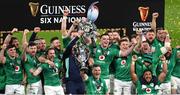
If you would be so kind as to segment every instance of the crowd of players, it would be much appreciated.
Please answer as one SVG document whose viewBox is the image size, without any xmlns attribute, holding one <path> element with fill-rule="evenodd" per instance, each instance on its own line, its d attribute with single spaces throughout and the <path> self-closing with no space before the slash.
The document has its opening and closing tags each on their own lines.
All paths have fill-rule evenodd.
<svg viewBox="0 0 180 95">
<path fill-rule="evenodd" d="M 79 69 L 81 68 L 81 62 L 78 61 L 78 57 L 75 51 L 76 49 L 76 45 L 84 33 L 84 30 L 77 30 L 78 21 L 74 22 L 68 31 L 66 28 L 66 20 L 69 13 L 65 10 L 61 26 L 61 30 L 63 42 L 61 43 L 58 37 L 51 38 L 50 45 L 48 48 L 46 45 L 47 43 L 44 37 L 37 37 L 37 33 L 41 31 L 39 27 L 35 27 L 34 31 L 28 41 L 26 36 L 29 31 L 27 28 L 23 31 L 22 44 L 22 49 L 19 48 L 19 42 L 17 38 L 13 37 L 13 33 L 18 31 L 16 27 L 7 36 L 2 46 L 0 53 L 0 93 L 10 95 L 16 94 L 39 95 L 45 94 L 48 95 L 80 94 L 104 95 L 115 94 L 113 95 L 130 94 L 180 94 L 180 68 L 180 47 L 172 48 L 171 45 L 171 40 L 168 31 L 161 28 L 156 28 L 156 20 L 158 17 L 158 13 L 153 13 L 152 18 L 152 30 L 145 31 L 145 35 L 139 30 L 129 38 L 126 36 L 120 37 L 118 30 L 109 30 L 105 33 L 101 35 L 98 35 L 99 42 L 96 42 L 96 47 L 92 47 L 92 41 L 89 37 L 85 38 L 85 42 L 90 51 L 90 56 L 87 62 L 88 71 Z"/>
</svg>

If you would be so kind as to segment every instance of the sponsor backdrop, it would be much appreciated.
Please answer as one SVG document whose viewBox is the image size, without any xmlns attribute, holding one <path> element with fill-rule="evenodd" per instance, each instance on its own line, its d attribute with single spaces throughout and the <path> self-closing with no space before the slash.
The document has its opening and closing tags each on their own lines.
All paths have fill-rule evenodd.
<svg viewBox="0 0 180 95">
<path fill-rule="evenodd" d="M 98 1 L 98 0 L 38 0 L 5 0 L 4 1 L 0 3 L 0 10 L 1 14 L 0 19 L 0 31 L 7 31 L 12 30 L 13 27 L 16 27 L 21 30 L 27 28 L 31 30 L 36 26 L 40 26 L 43 30 L 59 30 L 60 28 L 60 24 L 62 19 L 63 11 L 64 9 L 68 9 L 70 12 L 68 19 L 67 17 L 68 27 L 69 27 L 75 19 L 81 19 L 82 17 L 86 17 L 87 11 L 89 7 L 93 2 Z M 98 29 L 105 28 L 126 28 L 127 32 L 127 35 L 134 33 L 137 27 L 138 28 L 144 30 L 145 30 L 149 29 L 151 24 L 152 14 L 154 12 L 158 12 L 159 16 L 157 21 L 157 25 L 160 27 L 164 27 L 164 6 L 165 8 L 164 0 L 99 0 L 99 3 L 96 4 L 96 8 L 100 9 L 99 10 L 99 16 L 95 22 L 96 25 Z"/>
</svg>

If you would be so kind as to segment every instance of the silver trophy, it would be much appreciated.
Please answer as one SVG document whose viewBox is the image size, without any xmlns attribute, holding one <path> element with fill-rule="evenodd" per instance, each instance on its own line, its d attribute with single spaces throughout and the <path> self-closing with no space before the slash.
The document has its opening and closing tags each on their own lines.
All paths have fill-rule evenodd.
<svg viewBox="0 0 180 95">
<path fill-rule="evenodd" d="M 92 3 L 89 8 L 87 14 L 87 19 L 83 20 L 80 21 L 78 25 L 78 30 L 83 30 L 84 32 L 84 33 L 80 39 L 76 44 L 77 48 L 76 46 L 76 56 L 77 54 L 76 58 L 81 64 L 81 70 L 86 70 L 88 69 L 86 64 L 89 58 L 90 54 L 90 50 L 88 46 L 87 45 L 86 39 L 90 38 L 93 46 L 95 48 L 96 46 L 94 38 L 95 40 L 96 38 L 96 34 L 97 28 L 95 24 L 94 23 L 98 17 L 99 13 L 99 9 L 98 8 L 95 4 L 99 3 L 98 1 L 93 3 Z"/>
</svg>

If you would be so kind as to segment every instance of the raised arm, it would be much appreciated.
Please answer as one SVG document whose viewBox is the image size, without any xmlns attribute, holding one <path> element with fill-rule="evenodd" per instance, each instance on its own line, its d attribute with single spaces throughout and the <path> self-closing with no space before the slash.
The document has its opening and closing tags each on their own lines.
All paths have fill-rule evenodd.
<svg viewBox="0 0 180 95">
<path fill-rule="evenodd" d="M 30 37 L 29 42 L 34 41 L 36 37 L 37 33 L 41 31 L 40 27 L 35 27 L 33 32 L 31 36 Z"/>
<path fill-rule="evenodd" d="M 22 47 L 23 51 L 22 56 L 22 60 L 24 61 L 28 60 L 26 58 L 26 51 L 28 44 L 26 37 L 26 36 L 29 31 L 28 29 L 25 29 L 23 33 L 22 44 L 24 45 Z"/>
<path fill-rule="evenodd" d="M 159 15 L 157 12 L 155 13 L 153 13 L 152 16 L 152 20 L 151 29 L 153 29 L 156 35 L 156 20 Z"/>
<path fill-rule="evenodd" d="M 7 46 L 8 45 L 4 44 L 3 43 L 2 48 L 0 52 L 0 62 L 1 64 L 5 64 L 6 59 L 4 55 L 5 51 L 5 50 Z"/>
<path fill-rule="evenodd" d="M 67 29 L 67 24 L 66 26 L 67 22 L 67 17 L 69 13 L 69 11 L 68 10 L 64 10 L 63 17 L 61 25 L 62 36 L 67 37 L 68 36 Z"/>
<path fill-rule="evenodd" d="M 129 55 L 132 51 L 136 45 L 138 43 L 136 42 L 132 42 L 132 43 L 129 49 L 125 51 L 121 51 L 120 49 L 120 56 L 124 57 Z"/>
<path fill-rule="evenodd" d="M 167 72 L 167 66 L 166 57 L 164 55 L 159 58 L 161 59 L 163 66 L 162 71 L 158 77 L 158 80 L 162 83 L 164 80 L 166 76 Z"/>
<path fill-rule="evenodd" d="M 79 31 L 78 32 L 78 36 L 76 37 L 72 40 L 71 41 L 67 47 L 66 48 L 66 49 L 63 54 L 63 58 L 61 59 L 65 60 L 71 53 L 73 47 L 82 35 L 82 34 L 85 32 L 81 30 Z"/>
<path fill-rule="evenodd" d="M 166 33 L 166 37 L 164 42 L 164 46 L 160 48 L 162 54 L 166 54 L 169 49 L 170 47 L 171 49 L 171 42 L 168 31 L 166 30 L 163 31 Z"/>
<path fill-rule="evenodd" d="M 17 28 L 13 28 L 13 29 L 7 36 L 4 41 L 4 44 L 9 45 L 9 43 L 11 39 L 14 32 L 18 31 L 18 29 Z"/>
<path fill-rule="evenodd" d="M 137 42 L 137 44 L 134 48 L 135 53 L 136 52 L 140 52 L 142 40 L 142 31 L 141 30 L 137 30 L 136 33 L 139 38 Z"/>
<path fill-rule="evenodd" d="M 138 78 L 135 72 L 135 63 L 137 59 L 137 56 L 135 55 L 132 56 L 131 68 L 130 73 L 131 71 L 131 77 L 134 84 L 138 79 Z"/>
</svg>

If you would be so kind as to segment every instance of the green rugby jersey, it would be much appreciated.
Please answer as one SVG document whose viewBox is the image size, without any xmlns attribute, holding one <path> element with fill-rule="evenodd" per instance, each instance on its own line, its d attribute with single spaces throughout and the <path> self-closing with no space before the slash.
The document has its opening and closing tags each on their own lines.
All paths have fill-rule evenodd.
<svg viewBox="0 0 180 95">
<path fill-rule="evenodd" d="M 126 57 L 118 57 L 115 61 L 115 78 L 119 80 L 126 81 L 131 81 L 131 77 L 130 72 L 131 61 L 132 55 L 131 54 Z"/>
<path fill-rule="evenodd" d="M 173 69 L 175 65 L 176 59 L 176 50 L 173 49 L 172 52 L 171 56 L 168 58 L 166 58 L 167 68 L 167 73 L 165 79 L 163 83 L 170 82 L 171 78 L 171 76 Z M 162 64 L 158 64 L 157 72 L 157 76 L 158 75 L 161 73 L 163 65 L 162 67 Z"/>
<path fill-rule="evenodd" d="M 177 53 L 176 56 L 176 60 L 174 68 L 172 74 L 174 76 L 180 78 L 180 49 L 177 49 L 176 52 Z"/>
<path fill-rule="evenodd" d="M 3 65 L 3 64 L 0 63 L 0 90 L 6 89 L 5 88 L 5 81 L 6 77 L 5 72 Z"/>
<path fill-rule="evenodd" d="M 6 84 L 12 85 L 13 84 L 20 84 L 22 82 L 23 78 L 22 66 L 21 62 L 21 58 L 18 57 L 18 58 L 13 59 L 8 56 L 6 57 L 6 61 L 4 65 L 4 68 L 6 76 Z"/>
<path fill-rule="evenodd" d="M 147 84 L 145 85 L 140 83 L 139 79 L 137 82 L 136 80 L 136 85 L 137 93 L 140 94 L 144 94 L 142 95 L 147 94 L 152 94 L 156 95 L 158 93 L 159 85 L 155 85 L 154 83 Z"/>
<path fill-rule="evenodd" d="M 55 68 L 52 68 L 49 64 L 45 63 L 40 65 L 40 66 L 42 69 L 44 80 L 45 84 L 44 82 L 44 85 L 49 86 L 57 86 L 61 85 L 59 73 L 59 69 L 63 68 L 62 67 L 62 64 L 60 60 L 56 58 L 57 59 L 54 59 Z"/>
<path fill-rule="evenodd" d="M 105 95 L 107 93 L 108 89 L 106 85 L 105 80 L 101 78 L 99 80 L 95 80 L 93 77 L 89 77 L 85 82 L 86 90 L 86 94 L 89 95 L 89 94 L 94 95 Z"/>
<path fill-rule="evenodd" d="M 93 58 L 94 60 L 94 64 L 99 64 L 101 68 L 102 73 L 101 71 L 101 77 L 105 79 L 109 78 L 109 67 L 112 62 L 114 57 L 117 56 L 118 57 L 120 53 L 120 51 L 116 49 L 112 48 L 102 48 L 99 44 L 96 48 L 96 50 L 95 54 Z"/>
<path fill-rule="evenodd" d="M 40 81 L 40 76 L 33 76 L 31 72 L 30 73 L 30 69 L 37 69 L 38 65 L 40 64 L 35 56 L 30 56 L 32 55 L 28 54 L 26 56 L 27 59 L 25 63 L 24 61 L 24 65 L 25 71 L 27 75 L 27 81 L 29 84 L 34 83 Z"/>
</svg>

